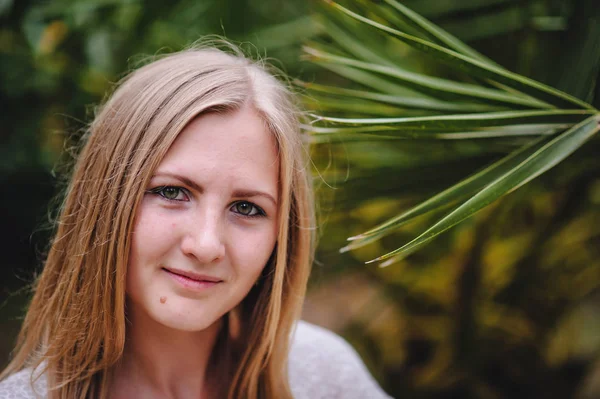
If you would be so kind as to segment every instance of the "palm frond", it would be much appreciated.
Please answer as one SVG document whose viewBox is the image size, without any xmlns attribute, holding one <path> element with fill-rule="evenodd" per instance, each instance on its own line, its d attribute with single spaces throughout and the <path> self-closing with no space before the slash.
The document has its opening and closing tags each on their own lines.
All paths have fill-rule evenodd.
<svg viewBox="0 0 600 399">
<path fill-rule="evenodd" d="M 305 46 L 305 58 L 352 82 L 353 87 L 340 87 L 318 83 L 297 82 L 308 91 L 314 113 L 312 124 L 304 126 L 314 143 L 369 143 L 419 140 L 472 141 L 504 139 L 516 148 L 486 167 L 422 202 L 363 233 L 349 238 L 350 242 L 342 251 L 352 250 L 372 243 L 396 231 L 405 224 L 422 215 L 443 211 L 442 216 L 410 241 L 371 261 L 384 261 L 383 265 L 390 264 L 415 251 L 439 235 L 495 201 L 541 175 L 575 152 L 599 130 L 600 114 L 592 105 L 559 90 L 508 70 L 487 58 L 457 38 L 395 0 L 375 4 L 361 0 L 348 0 L 345 7 L 333 1 L 324 0 L 323 25 L 331 40 L 329 44 L 315 43 Z M 440 76 L 403 65 L 394 49 L 405 52 L 407 47 L 456 71 Z M 321 106 L 314 99 L 326 99 Z M 381 37 L 379 45 L 374 35 Z M 367 41 L 360 41 L 363 34 Z"/>
</svg>

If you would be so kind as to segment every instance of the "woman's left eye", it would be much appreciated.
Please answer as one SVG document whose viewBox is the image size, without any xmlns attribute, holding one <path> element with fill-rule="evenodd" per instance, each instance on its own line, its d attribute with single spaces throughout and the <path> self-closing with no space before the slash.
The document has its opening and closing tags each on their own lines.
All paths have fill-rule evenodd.
<svg viewBox="0 0 600 399">
<path fill-rule="evenodd" d="M 171 186 L 159 186 L 148 191 L 154 194 L 157 194 L 166 199 L 172 201 L 189 201 L 189 198 L 183 189 L 179 187 Z"/>
<path fill-rule="evenodd" d="M 234 203 L 230 209 L 234 212 L 243 216 L 252 217 L 258 217 L 266 215 L 264 211 L 259 207 L 250 202 L 244 201 L 241 201 Z"/>
</svg>

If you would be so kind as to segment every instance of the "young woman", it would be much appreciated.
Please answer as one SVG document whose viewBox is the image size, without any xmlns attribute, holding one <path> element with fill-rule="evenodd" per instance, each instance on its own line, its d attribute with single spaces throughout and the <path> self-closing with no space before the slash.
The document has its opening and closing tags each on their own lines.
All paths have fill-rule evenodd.
<svg viewBox="0 0 600 399">
<path fill-rule="evenodd" d="M 386 398 L 351 347 L 336 335 L 298 320 L 312 260 L 315 225 L 308 162 L 298 126 L 298 111 L 291 93 L 262 65 L 247 60 L 241 55 L 206 47 L 166 56 L 131 73 L 103 106 L 91 125 L 73 172 L 50 251 L 23 324 L 12 361 L 0 377 L 0 398 L 194 398 Z"/>
</svg>

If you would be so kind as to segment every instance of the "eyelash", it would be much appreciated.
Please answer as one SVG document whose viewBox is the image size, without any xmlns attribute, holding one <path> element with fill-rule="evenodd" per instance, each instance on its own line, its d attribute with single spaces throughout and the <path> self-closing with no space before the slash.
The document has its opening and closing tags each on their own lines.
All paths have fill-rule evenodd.
<svg viewBox="0 0 600 399">
<path fill-rule="evenodd" d="M 189 201 L 189 197 L 186 191 L 182 188 L 174 186 L 158 186 L 147 191 L 148 193 L 158 195 L 162 198 L 168 201 L 181 202 L 185 202 Z M 165 190 L 168 189 L 174 189 L 178 191 L 178 194 L 182 194 L 185 195 L 186 199 L 180 199 L 168 198 L 165 194 Z"/>
<path fill-rule="evenodd" d="M 247 204 L 252 207 L 251 212 L 249 213 L 256 212 L 253 214 L 245 214 L 238 212 L 234 211 L 238 216 L 246 218 L 255 218 L 266 217 L 266 214 L 264 210 L 255 204 L 251 202 L 247 201 L 236 201 L 231 205 L 230 209 L 232 209 L 241 204 Z"/>
<path fill-rule="evenodd" d="M 158 186 L 147 191 L 148 193 L 160 196 L 161 198 L 171 202 L 185 202 L 189 201 L 189 196 L 186 189 L 175 186 Z M 266 213 L 262 208 L 251 202 L 247 201 L 237 201 L 230 205 L 230 209 L 240 217 L 249 218 L 266 217 Z M 165 194 L 165 189 L 174 189 L 178 191 L 178 194 L 182 194 L 185 195 L 186 199 L 178 199 L 168 198 Z M 241 204 L 249 204 L 252 208 L 249 214 L 245 214 L 238 212 L 232 209 Z M 256 212 L 253 215 L 252 212 Z"/>
</svg>

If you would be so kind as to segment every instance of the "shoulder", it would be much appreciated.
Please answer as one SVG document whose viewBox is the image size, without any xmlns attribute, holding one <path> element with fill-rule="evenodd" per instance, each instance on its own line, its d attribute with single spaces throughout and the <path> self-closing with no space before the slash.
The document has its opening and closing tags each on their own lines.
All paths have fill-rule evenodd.
<svg viewBox="0 0 600 399">
<path fill-rule="evenodd" d="M 32 387 L 32 380 L 36 377 L 33 373 L 33 370 L 28 368 L 11 375 L 0 382 L 0 399 L 31 399 L 46 398 L 47 394 L 45 376 L 41 376 L 35 381 Z"/>
<path fill-rule="evenodd" d="M 292 337 L 289 361 L 289 371 L 290 385 L 295 398 L 305 398 L 349 398 L 388 398 L 371 375 L 357 353 L 344 339 L 330 331 L 300 320 Z"/>
</svg>

